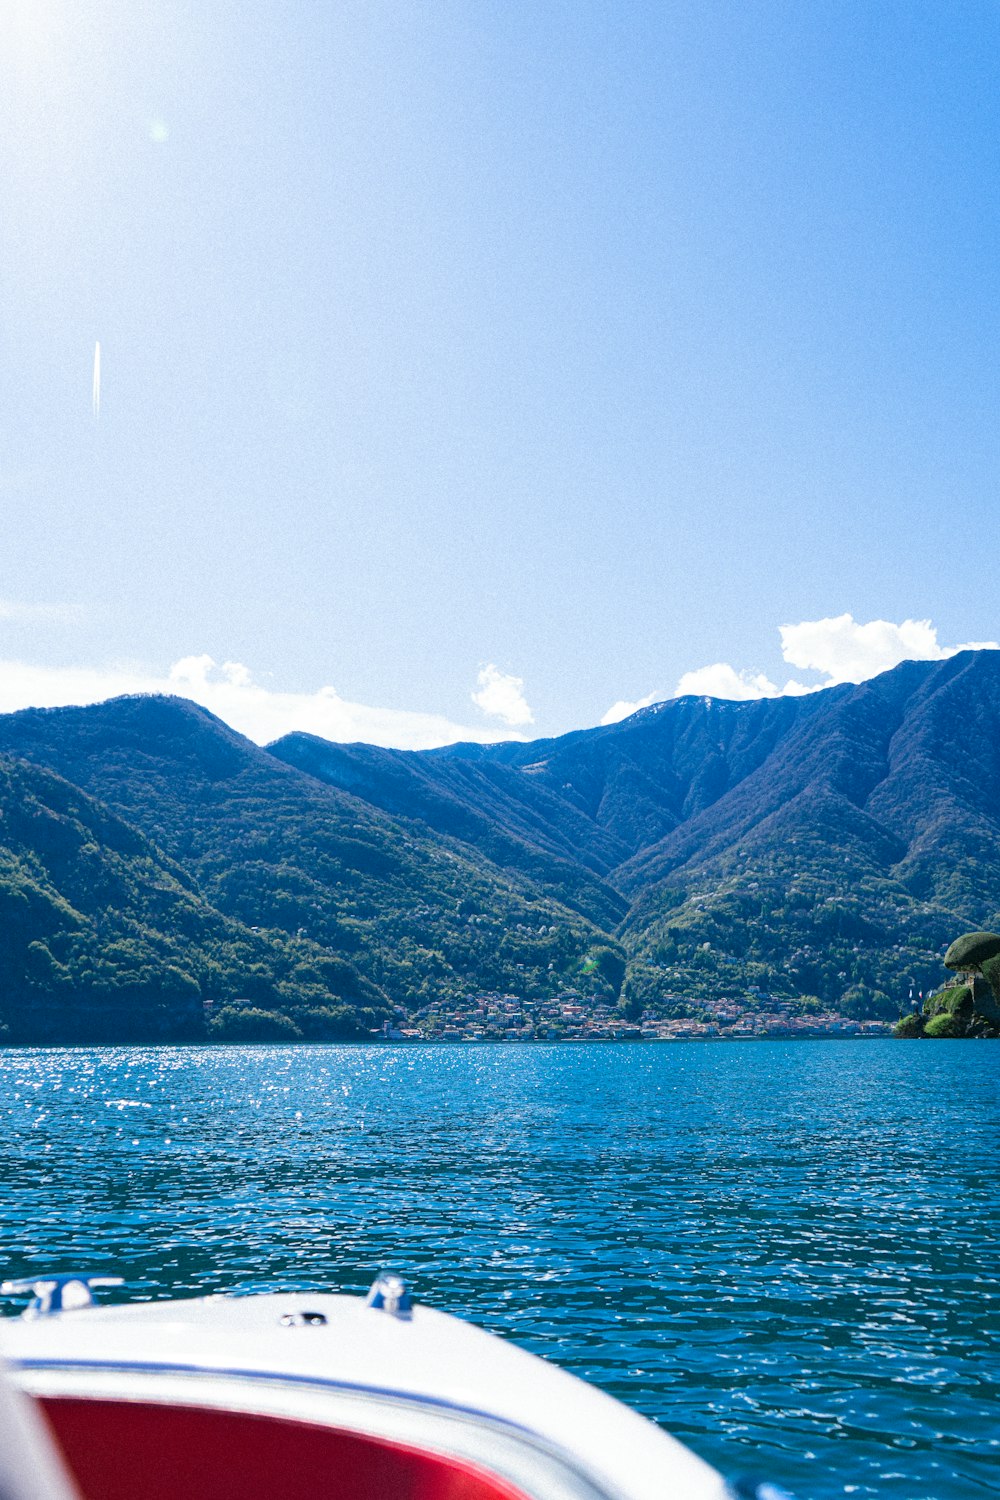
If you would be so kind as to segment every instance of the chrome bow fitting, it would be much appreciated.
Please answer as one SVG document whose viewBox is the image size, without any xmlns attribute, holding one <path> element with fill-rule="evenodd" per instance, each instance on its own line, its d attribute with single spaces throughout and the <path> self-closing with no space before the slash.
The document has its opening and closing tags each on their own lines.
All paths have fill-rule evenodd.
<svg viewBox="0 0 1000 1500">
<path fill-rule="evenodd" d="M 407 1283 L 402 1277 L 391 1273 L 381 1273 L 372 1285 L 367 1295 L 366 1305 L 371 1308 L 383 1311 L 394 1317 L 405 1319 L 411 1316 L 413 1304 Z"/>
<path fill-rule="evenodd" d="M 31 1296 L 32 1300 L 21 1316 L 28 1320 L 57 1315 L 62 1312 L 79 1310 L 93 1305 L 92 1287 L 116 1287 L 124 1284 L 121 1277 L 75 1273 L 61 1273 L 4 1281 L 0 1286 L 0 1294 L 8 1296 Z"/>
</svg>

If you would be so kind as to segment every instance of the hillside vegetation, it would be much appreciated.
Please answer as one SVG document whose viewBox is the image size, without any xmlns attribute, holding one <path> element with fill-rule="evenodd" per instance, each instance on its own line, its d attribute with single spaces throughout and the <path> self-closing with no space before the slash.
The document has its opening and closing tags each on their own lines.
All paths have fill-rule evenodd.
<svg viewBox="0 0 1000 1500">
<path fill-rule="evenodd" d="M 297 982 L 295 965 L 281 972 L 282 985 L 227 983 L 220 992 L 200 987 L 216 1010 L 242 998 L 269 1012 L 295 1013 L 319 1005 L 326 987 L 329 1003 L 378 1008 L 385 1017 L 389 999 L 409 1008 L 472 986 L 535 993 L 577 974 L 604 931 L 580 912 L 555 900 L 524 875 L 499 871 L 476 851 L 432 835 L 413 820 L 401 821 L 302 774 L 243 739 L 202 709 L 179 700 L 134 697 L 85 709 L 33 711 L 0 719 L 0 745 L 9 752 L 72 777 L 119 820 L 125 820 L 180 870 L 205 909 L 260 946 L 308 950 L 310 959 Z M 607 986 L 598 975 L 584 977 L 585 990 L 606 996 Z M 321 958 L 327 967 L 317 993 L 312 974 Z M 228 1014 L 224 1025 L 235 1034 L 246 1028 Z M 197 976 L 196 944 L 186 971 Z"/>
<path fill-rule="evenodd" d="M 1000 1037 L 1000 935 L 990 932 L 976 931 L 962 935 L 950 945 L 944 956 L 944 965 L 958 974 L 960 979 L 936 990 L 923 1001 L 922 1006 L 901 1019 L 896 1028 L 896 1034 L 904 1038 L 957 1039 L 972 1037 Z"/>
<path fill-rule="evenodd" d="M 0 1038 L 14 1042 L 191 1040 L 205 1035 L 206 1014 L 248 997 L 264 1008 L 284 1008 L 299 1020 L 294 1033 L 355 1035 L 364 1022 L 386 1013 L 386 999 L 351 967 L 316 946 L 280 932 L 255 932 L 217 912 L 202 898 L 190 876 L 134 829 L 62 778 L 2 756 L 0 766 Z"/>
<path fill-rule="evenodd" d="M 1000 925 L 1000 653 L 975 652 L 938 663 L 907 663 L 871 682 L 794 698 L 737 703 L 685 698 L 645 710 L 622 723 L 546 741 L 407 753 L 291 735 L 264 751 L 183 700 L 136 697 L 80 709 L 36 710 L 0 717 L 4 773 L 0 857 L 3 886 L 3 1019 L 11 1039 L 217 1034 L 352 1035 L 440 999 L 488 989 L 538 999 L 568 988 L 628 1013 L 681 1014 L 711 997 L 812 999 L 855 1016 L 897 1017 L 910 994 L 938 984 L 942 954 L 957 931 Z"/>
<path fill-rule="evenodd" d="M 332 745 L 293 735 L 270 747 L 275 755 L 381 807 L 408 811 L 427 826 L 460 835 L 509 869 L 547 860 L 549 890 L 561 891 L 562 864 L 575 849 L 577 867 L 599 879 L 628 905 L 614 933 L 629 957 L 625 996 L 632 1012 L 681 1013 L 694 1000 L 722 995 L 814 996 L 850 1015 L 895 1018 L 908 995 L 937 984 L 943 950 L 963 924 L 996 920 L 1000 875 L 1000 653 L 979 652 L 932 664 L 910 662 L 868 683 L 792 698 L 741 703 L 688 698 L 648 708 L 620 724 L 525 745 L 459 746 L 421 754 Z"/>
</svg>

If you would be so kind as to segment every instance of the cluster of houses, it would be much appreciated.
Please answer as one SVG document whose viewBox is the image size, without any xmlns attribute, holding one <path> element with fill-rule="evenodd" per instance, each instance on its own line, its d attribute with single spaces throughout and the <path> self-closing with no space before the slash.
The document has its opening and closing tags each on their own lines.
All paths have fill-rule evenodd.
<svg viewBox="0 0 1000 1500">
<path fill-rule="evenodd" d="M 576 1039 L 639 1039 L 642 1033 L 639 1025 L 625 1021 L 607 1004 L 584 1004 L 576 991 L 569 991 L 549 999 L 527 1001 L 518 995 L 493 992 L 477 993 L 424 1006 L 396 1024 L 386 1023 L 382 1030 L 391 1040 L 522 1041 Z"/>
<path fill-rule="evenodd" d="M 644 1038 L 666 1040 L 718 1038 L 733 1039 L 760 1037 L 833 1037 L 886 1036 L 892 1035 L 893 1023 L 880 1020 L 854 1020 L 833 1012 L 824 1012 L 808 1015 L 791 1015 L 784 1013 L 736 1013 L 732 1020 L 714 1021 L 679 1019 L 644 1021 L 641 1033 Z"/>
<path fill-rule="evenodd" d="M 690 1039 L 815 1036 L 841 1037 L 892 1034 L 890 1022 L 852 1020 L 831 1011 L 805 1015 L 777 1006 L 773 1010 L 745 1009 L 737 1002 L 721 1003 L 702 1012 L 702 1019 L 658 1017 L 649 1010 L 636 1022 L 626 1020 L 608 1004 L 583 1002 L 578 992 L 570 990 L 545 1000 L 528 1001 L 517 995 L 491 992 L 473 994 L 424 1006 L 406 1017 L 383 1024 L 382 1033 L 388 1040 L 525 1042 L 543 1040 L 648 1040 L 669 1041 Z"/>
</svg>

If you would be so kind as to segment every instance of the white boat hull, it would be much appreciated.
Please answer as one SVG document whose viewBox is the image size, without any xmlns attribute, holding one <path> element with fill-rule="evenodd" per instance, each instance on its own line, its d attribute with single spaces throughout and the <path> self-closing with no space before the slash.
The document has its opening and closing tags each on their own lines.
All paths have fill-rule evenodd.
<svg viewBox="0 0 1000 1500">
<path fill-rule="evenodd" d="M 730 1493 L 717 1472 L 649 1421 L 583 1381 L 474 1326 L 422 1306 L 394 1314 L 351 1296 L 298 1294 L 208 1298 L 77 1310 L 4 1324 L 2 1346 L 18 1385 L 40 1401 L 87 1500 L 158 1500 L 185 1493 L 185 1500 L 248 1500 L 274 1489 L 262 1471 L 278 1462 L 283 1500 L 352 1500 L 361 1495 L 409 1496 L 437 1500 L 722 1500 Z M 192 1496 L 189 1459 L 198 1450 L 200 1486 Z M 358 1489 L 359 1470 L 370 1459 L 372 1487 Z"/>
</svg>

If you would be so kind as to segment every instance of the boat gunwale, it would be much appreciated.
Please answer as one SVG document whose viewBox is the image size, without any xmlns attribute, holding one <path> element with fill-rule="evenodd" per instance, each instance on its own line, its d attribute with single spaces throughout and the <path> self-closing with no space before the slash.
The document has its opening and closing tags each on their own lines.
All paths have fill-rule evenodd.
<svg viewBox="0 0 1000 1500">
<path fill-rule="evenodd" d="M 17 1384 L 33 1398 L 108 1401 L 235 1413 L 275 1421 L 295 1422 L 391 1443 L 398 1447 L 469 1463 L 516 1486 L 528 1500 L 618 1500 L 624 1493 L 581 1465 L 580 1460 L 543 1433 L 480 1408 L 461 1405 L 443 1398 L 302 1373 L 163 1362 L 15 1356 L 6 1363 Z M 306 1408 L 282 1397 L 290 1386 L 300 1396 L 312 1392 L 317 1399 Z M 396 1423 L 402 1413 L 413 1419 L 414 1430 L 400 1436 Z M 97 1375 L 97 1385 L 76 1378 Z M 380 1415 L 394 1420 L 379 1422 Z"/>
</svg>

